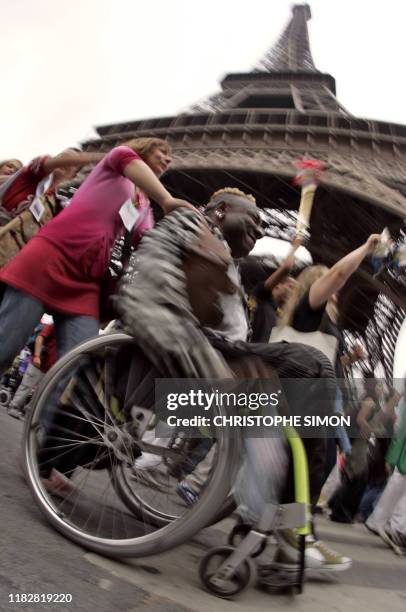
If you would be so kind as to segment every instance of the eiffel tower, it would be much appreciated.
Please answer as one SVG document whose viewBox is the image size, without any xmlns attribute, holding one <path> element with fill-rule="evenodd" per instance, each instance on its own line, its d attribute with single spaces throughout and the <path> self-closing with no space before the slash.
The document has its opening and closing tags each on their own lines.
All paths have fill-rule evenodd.
<svg viewBox="0 0 406 612">
<path fill-rule="evenodd" d="M 329 74 L 320 72 L 316 67 L 310 49 L 307 23 L 311 16 L 309 4 L 293 5 L 291 19 L 277 41 L 250 73 L 227 74 L 221 82 L 220 91 L 178 115 L 97 127 L 99 139 L 84 143 L 84 149 L 105 151 L 132 137 L 153 136 L 168 139 L 173 147 L 173 163 L 164 180 L 171 193 L 197 204 L 204 204 L 212 192 L 224 186 L 238 187 L 256 197 L 259 206 L 266 212 L 269 236 L 286 239 L 290 229 L 294 227 L 300 194 L 291 181 L 295 173 L 295 161 L 302 158 L 316 158 L 327 162 L 328 169 L 317 192 L 311 220 L 311 237 L 308 247 L 315 263 L 330 265 L 360 244 L 373 232 L 380 233 L 386 225 L 396 239 L 405 235 L 406 199 L 406 126 L 356 117 L 341 105 L 336 96 L 335 79 Z M 370 357 L 363 365 L 364 370 L 384 372 L 387 378 L 391 378 L 395 346 L 406 308 L 406 280 L 402 274 L 387 272 L 374 279 L 367 262 L 340 293 L 341 325 L 350 339 L 359 338 L 366 344 Z"/>
</svg>

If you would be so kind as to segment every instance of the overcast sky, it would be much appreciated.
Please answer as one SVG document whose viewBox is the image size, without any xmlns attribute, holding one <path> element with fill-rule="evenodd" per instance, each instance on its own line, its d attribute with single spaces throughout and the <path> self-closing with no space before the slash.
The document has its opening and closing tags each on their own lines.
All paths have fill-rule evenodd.
<svg viewBox="0 0 406 612">
<path fill-rule="evenodd" d="M 0 158 L 19 157 L 25 162 L 37 154 L 54 153 L 92 135 L 92 126 L 125 120 L 175 114 L 197 100 L 216 91 L 220 79 L 228 72 L 248 71 L 275 41 L 289 19 L 292 0 L 153 0 L 69 0 L 1 0 L 2 30 L 0 49 L 2 60 L 1 127 Z M 332 74 L 336 78 L 338 95 L 343 105 L 356 115 L 406 124 L 405 46 L 406 0 L 312 0 L 311 5 L 313 18 L 309 24 L 312 52 L 317 67 Z"/>
</svg>

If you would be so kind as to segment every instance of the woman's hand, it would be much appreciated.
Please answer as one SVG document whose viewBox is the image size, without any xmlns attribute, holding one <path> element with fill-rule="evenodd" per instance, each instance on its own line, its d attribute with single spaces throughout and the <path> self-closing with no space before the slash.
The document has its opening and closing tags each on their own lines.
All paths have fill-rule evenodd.
<svg viewBox="0 0 406 612">
<path fill-rule="evenodd" d="M 359 343 L 353 345 L 351 355 L 351 360 L 353 363 L 362 360 L 366 358 L 366 354 L 363 348 Z"/>
<path fill-rule="evenodd" d="M 377 245 L 379 244 L 380 240 L 380 234 L 371 234 L 365 244 L 368 253 L 373 253 Z"/>
</svg>

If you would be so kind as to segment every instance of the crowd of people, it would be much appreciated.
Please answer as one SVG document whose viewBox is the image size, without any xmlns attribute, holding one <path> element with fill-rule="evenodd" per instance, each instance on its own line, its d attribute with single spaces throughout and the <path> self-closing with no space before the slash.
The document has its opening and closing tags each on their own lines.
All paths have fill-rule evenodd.
<svg viewBox="0 0 406 612">
<path fill-rule="evenodd" d="M 363 395 L 355 394 L 349 382 L 349 367 L 367 356 L 361 344 L 345 345 L 338 309 L 338 292 L 367 258 L 372 258 L 380 244 L 380 235 L 374 234 L 329 269 L 318 264 L 295 274 L 295 253 L 304 240 L 299 234 L 293 240 L 289 254 L 276 270 L 270 271 L 248 256 L 262 232 L 260 214 L 253 196 L 226 186 L 213 194 L 201 213 L 186 201 L 173 198 L 160 180 L 172 160 L 168 142 L 155 138 L 137 138 L 102 154 L 69 149 L 54 157 L 42 156 L 26 166 L 14 158 L 0 162 L 0 283 L 0 376 L 4 374 L 25 345 L 45 313 L 52 315 L 54 321 L 39 332 L 32 347 L 32 360 L 8 409 L 10 416 L 22 417 L 27 396 L 55 361 L 84 340 L 97 336 L 101 327 L 100 302 L 105 290 L 112 253 L 118 240 L 140 251 L 145 271 L 151 262 L 145 261 L 145 240 L 158 240 L 150 198 L 161 208 L 165 218 L 158 225 L 181 219 L 204 233 L 206 247 L 200 247 L 206 265 L 189 264 L 188 296 L 195 318 L 186 322 L 180 304 L 168 302 L 168 292 L 161 291 L 159 270 L 132 277 L 130 290 L 124 289 L 123 304 L 128 299 L 132 309 L 121 307 L 122 318 L 153 360 L 157 348 L 172 355 L 192 342 L 208 343 L 236 373 L 233 364 L 243 359 L 263 363 L 264 372 L 276 372 L 280 379 L 318 379 L 323 382 L 326 395 L 322 413 L 352 415 L 356 427 L 350 431 L 338 426 L 334 437 L 320 436 L 303 440 L 307 452 L 313 519 L 328 507 L 331 520 L 346 523 L 361 521 L 400 554 L 406 552 L 406 392 L 378 382 L 373 372 L 365 379 Z M 335 552 L 318 538 L 315 519 L 306 544 L 306 563 L 311 567 L 335 572 L 350 568 L 352 560 Z M 189 506 L 200 498 L 199 472 L 210 470 L 211 452 L 207 446 L 193 470 L 179 479 L 178 493 Z M 7 255 L 8 227 L 26 214 L 35 219 L 37 231 L 11 259 Z M 60 185 L 73 180 L 78 171 L 86 164 L 96 164 L 72 198 L 46 216 L 46 198 L 57 198 Z M 283 567 L 297 561 L 298 539 L 293 531 L 285 530 L 277 533 L 278 549 L 275 563 Z M 310 385 L 302 397 L 284 387 L 288 406 L 306 413 L 318 410 Z M 63 466 L 53 464 L 42 475 L 51 489 L 66 486 Z M 252 480 L 272 479 L 272 464 L 267 474 L 259 464 Z M 145 454 L 136 461 L 135 471 L 152 468 Z"/>
</svg>

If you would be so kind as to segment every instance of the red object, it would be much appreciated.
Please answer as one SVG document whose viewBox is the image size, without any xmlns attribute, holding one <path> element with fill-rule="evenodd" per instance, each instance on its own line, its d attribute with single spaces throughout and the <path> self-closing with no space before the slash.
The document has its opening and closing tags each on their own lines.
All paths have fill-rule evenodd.
<svg viewBox="0 0 406 612">
<path fill-rule="evenodd" d="M 65 314 L 78 315 L 84 315 L 98 317 L 99 313 L 99 305 L 100 281 L 90 278 L 82 264 L 79 268 L 72 259 L 64 255 L 56 245 L 37 234 L 1 271 L 0 280 L 34 297 L 43 303 L 47 312 L 54 310 Z"/>
<path fill-rule="evenodd" d="M 43 329 L 38 335 L 44 338 L 45 351 L 43 352 L 43 356 L 41 356 L 41 371 L 46 372 L 53 366 L 57 359 L 57 350 L 55 334 L 55 329 L 53 324 L 47 324 Z"/>
<path fill-rule="evenodd" d="M 38 185 L 43 178 L 45 178 L 46 174 L 43 167 L 44 162 L 50 157 L 44 156 L 32 160 L 29 165 L 23 168 L 19 175 L 7 190 L 3 197 L 2 206 L 9 211 L 11 211 L 19 206 L 22 202 L 27 201 L 34 196 Z"/>
<path fill-rule="evenodd" d="M 293 183 L 301 185 L 305 184 L 316 183 L 319 181 L 321 176 L 327 167 L 326 163 L 319 160 L 310 160 L 301 160 L 295 163 L 298 169 L 298 171 L 296 175 L 293 180 Z"/>
</svg>

